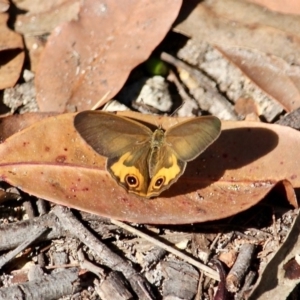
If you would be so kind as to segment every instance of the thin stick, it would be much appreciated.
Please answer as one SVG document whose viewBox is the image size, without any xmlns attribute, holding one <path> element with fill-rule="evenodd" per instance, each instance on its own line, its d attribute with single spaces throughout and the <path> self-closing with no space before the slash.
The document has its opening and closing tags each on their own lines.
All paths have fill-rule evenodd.
<svg viewBox="0 0 300 300">
<path fill-rule="evenodd" d="M 216 271 L 205 265 L 186 255 L 180 251 L 159 241 L 156 239 L 136 229 L 122 222 L 115 220 L 111 219 L 111 223 L 112 223 L 132 233 L 145 239 L 154 244 L 179 257 L 197 268 L 198 268 L 204 272 L 205 274 L 211 278 L 219 281 L 219 275 Z"/>
<path fill-rule="evenodd" d="M 33 230 L 33 231 L 29 238 L 26 240 L 13 250 L 1 256 L 0 261 L 0 269 L 6 264 L 14 258 L 15 258 L 15 256 L 25 249 L 32 243 L 42 235 L 47 229 L 47 227 L 40 227 Z"/>
</svg>

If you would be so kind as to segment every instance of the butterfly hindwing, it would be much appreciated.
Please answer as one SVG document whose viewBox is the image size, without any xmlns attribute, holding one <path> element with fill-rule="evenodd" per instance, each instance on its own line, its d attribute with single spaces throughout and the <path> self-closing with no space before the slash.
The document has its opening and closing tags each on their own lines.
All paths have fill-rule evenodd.
<svg viewBox="0 0 300 300">
<path fill-rule="evenodd" d="M 172 184 L 176 182 L 181 175 L 182 175 L 184 171 L 186 166 L 186 162 L 180 160 L 172 149 L 168 145 L 164 145 L 159 149 L 159 153 L 158 158 L 155 163 L 155 167 L 153 170 L 148 189 L 148 197 L 152 197 L 157 196 L 163 191 L 169 188 Z"/>
<path fill-rule="evenodd" d="M 148 170 L 147 159 L 150 149 L 149 145 L 143 145 L 138 147 L 132 148 L 132 150 L 125 153 L 119 157 L 112 158 L 108 158 L 107 163 L 107 169 L 111 175 L 118 183 L 120 185 L 131 193 L 135 193 L 145 197 L 147 196 L 147 191 L 149 183 L 149 174 Z"/>
</svg>

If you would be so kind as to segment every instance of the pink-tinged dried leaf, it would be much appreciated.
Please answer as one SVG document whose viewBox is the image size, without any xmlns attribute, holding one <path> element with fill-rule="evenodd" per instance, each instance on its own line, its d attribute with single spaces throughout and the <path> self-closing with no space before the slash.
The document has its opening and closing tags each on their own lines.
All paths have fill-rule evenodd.
<svg viewBox="0 0 300 300">
<path fill-rule="evenodd" d="M 8 15 L 9 14 L 0 14 L 0 51 L 14 49 L 22 49 L 23 47 L 22 39 L 20 35 L 11 30 L 7 27 Z"/>
<path fill-rule="evenodd" d="M 204 1 L 204 5 L 205 5 L 214 13 L 227 19 L 235 20 L 242 24 L 253 25 L 255 30 L 255 25 L 259 24 L 275 28 L 294 35 L 299 36 L 299 17 L 295 15 L 290 15 L 282 14 L 264 9 L 259 5 L 255 4 L 254 1 L 250 1 L 228 0 L 221 1 L 215 0 L 210 1 Z"/>
<path fill-rule="evenodd" d="M 113 97 L 120 89 L 126 80 L 131 70 L 140 63 L 147 59 L 152 51 L 163 38 L 178 14 L 181 4 L 181 0 L 153 1 L 148 0 L 136 1 L 124 1 L 110 0 L 102 1 L 86 0 L 83 4 L 78 21 L 73 21 L 57 28 L 49 38 L 46 48 L 41 58 L 36 77 L 37 100 L 42 111 L 65 111 L 82 110 L 91 108 L 109 91 L 109 97 Z"/>
<path fill-rule="evenodd" d="M 28 54 L 30 61 L 30 70 L 35 73 L 40 60 L 40 57 L 44 49 L 46 42 L 46 41 L 42 39 L 38 36 L 28 34 L 30 35 L 24 35 L 24 41 Z"/>
<path fill-rule="evenodd" d="M 24 54 L 23 50 L 10 49 L 5 51 L 0 51 L 0 66 L 1 64 L 0 73 L 0 90 L 2 90 L 6 88 L 13 87 L 19 79 L 23 64 L 25 55 Z"/>
<path fill-rule="evenodd" d="M 300 15 L 300 2 L 297 0 L 282 1 L 264 0 L 247 0 L 250 2 L 256 3 L 256 4 L 267 7 L 268 9 L 276 11 L 280 13 L 291 14 L 296 14 Z"/>
<path fill-rule="evenodd" d="M 47 118 L 51 116 L 56 115 L 55 113 L 42 113 L 36 112 L 38 113 L 29 113 L 18 115 L 14 115 L 3 118 L 0 118 L 0 142 L 2 142 L 9 137 L 14 134 L 20 131 L 41 120 Z"/>
<path fill-rule="evenodd" d="M 0 12 L 4 12 L 7 11 L 10 5 L 8 0 L 0 0 Z"/>
<path fill-rule="evenodd" d="M 291 112 L 300 106 L 300 68 L 297 66 L 292 66 L 285 61 L 275 56 L 266 54 L 253 50 L 233 48 L 231 47 L 227 48 L 222 46 L 217 48 L 231 61 L 242 70 L 242 72 L 266 93 L 283 106 L 286 111 Z"/>
<path fill-rule="evenodd" d="M 185 2 L 180 12 L 178 24 L 174 29 L 199 41 L 206 41 L 213 45 L 228 47 L 237 47 L 249 49 L 255 49 L 265 53 L 272 54 L 281 58 L 291 63 L 300 64 L 300 58 L 298 54 L 300 47 L 300 19 L 298 16 L 284 15 L 261 9 L 261 7 L 244 1 L 234 0 L 212 1 L 206 1 L 190 0 Z"/>
<path fill-rule="evenodd" d="M 128 193 L 115 182 L 105 170 L 105 158 L 97 154 L 86 144 L 75 130 L 73 124 L 74 114 L 65 114 L 43 120 L 7 139 L 0 147 L 0 175 L 2 179 L 33 195 L 61 204 L 112 218 L 141 223 L 168 224 L 178 224 L 209 221 L 226 217 L 247 209 L 257 203 L 280 181 L 284 184 L 290 204 L 297 205 L 291 184 L 295 187 L 300 187 L 300 178 L 298 174 L 300 159 L 300 133 L 287 127 L 250 122 L 224 122 L 221 137 L 196 160 L 189 164 L 185 173 L 170 189 L 157 198 L 149 200 Z M 179 121 L 177 119 L 148 117 L 138 114 L 130 114 L 152 124 L 161 124 L 166 127 Z"/>
<path fill-rule="evenodd" d="M 18 79 L 20 75 L 22 69 L 24 58 L 23 43 L 21 35 L 18 34 L 9 29 L 6 24 L 8 19 L 8 14 L 0 14 L 0 67 L 0 90 L 10 87 L 14 86 Z"/>
<path fill-rule="evenodd" d="M 234 106 L 234 109 L 237 114 L 241 116 L 245 116 L 245 119 L 249 121 L 260 121 L 259 117 L 259 113 L 258 106 L 254 99 L 253 98 L 245 97 L 242 97 L 238 98 Z"/>
<path fill-rule="evenodd" d="M 76 2 L 76 0 L 54 0 L 50 1 L 30 0 L 22 0 L 20 1 L 15 1 L 15 5 L 20 9 L 26 11 L 27 14 L 37 14 L 42 13 L 47 11 L 51 11 L 55 9 L 59 9 L 60 7 L 65 5 L 67 3 L 72 2 Z"/>
<path fill-rule="evenodd" d="M 37 66 L 40 60 L 40 56 L 46 44 L 46 39 L 42 37 L 51 32 L 57 26 L 65 22 L 77 19 L 80 5 L 80 0 L 66 0 L 44 1 L 33 1 L 23 1 L 18 4 L 18 8 L 28 11 L 26 14 L 19 14 L 15 23 L 15 30 L 23 35 L 26 47 L 30 60 L 31 71 L 36 72 Z"/>
<path fill-rule="evenodd" d="M 77 19 L 79 11 L 80 4 L 80 0 L 66 0 L 64 1 L 38 1 L 35 6 L 30 6 L 30 11 L 26 14 L 21 14 L 17 16 L 15 28 L 16 31 L 25 35 L 37 35 L 41 36 L 42 35 L 50 32 L 57 26 L 65 22 Z"/>
</svg>

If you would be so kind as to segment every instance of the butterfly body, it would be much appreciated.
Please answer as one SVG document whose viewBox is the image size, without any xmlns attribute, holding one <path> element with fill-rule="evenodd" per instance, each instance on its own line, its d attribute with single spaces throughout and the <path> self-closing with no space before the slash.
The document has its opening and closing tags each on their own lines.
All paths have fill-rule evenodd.
<svg viewBox="0 0 300 300">
<path fill-rule="evenodd" d="M 169 188 L 184 172 L 187 162 L 194 159 L 210 145 L 218 136 L 220 132 L 220 121 L 214 117 L 195 118 L 185 122 L 176 125 L 165 131 L 161 128 L 158 128 L 154 131 L 142 124 L 138 122 L 106 112 L 85 111 L 80 113 L 75 116 L 74 123 L 76 129 L 87 143 L 97 152 L 102 155 L 107 157 L 107 162 L 106 166 L 107 170 L 116 181 L 120 185 L 129 192 L 137 194 L 143 197 L 149 198 L 157 196 L 163 191 Z"/>
</svg>

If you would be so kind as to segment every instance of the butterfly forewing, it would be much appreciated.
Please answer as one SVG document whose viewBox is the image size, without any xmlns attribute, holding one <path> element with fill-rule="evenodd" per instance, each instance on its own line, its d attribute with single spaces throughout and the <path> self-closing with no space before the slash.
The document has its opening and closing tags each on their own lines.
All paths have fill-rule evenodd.
<svg viewBox="0 0 300 300">
<path fill-rule="evenodd" d="M 76 114 L 74 121 L 74 125 L 76 129 L 82 137 L 95 151 L 104 156 L 109 157 L 114 157 L 119 156 L 133 148 L 136 145 L 146 143 L 151 140 L 152 132 L 149 128 L 137 122 L 115 115 L 111 113 L 91 111 L 86 111 Z"/>
<path fill-rule="evenodd" d="M 216 140 L 220 133 L 221 123 L 219 119 L 215 117 L 211 116 L 205 117 L 198 117 L 179 124 L 172 127 L 166 131 L 165 137 L 167 145 L 171 147 L 172 149 L 182 161 L 189 161 L 195 159 L 199 155 L 211 144 Z"/>
</svg>

